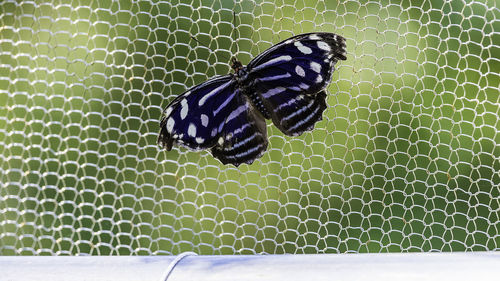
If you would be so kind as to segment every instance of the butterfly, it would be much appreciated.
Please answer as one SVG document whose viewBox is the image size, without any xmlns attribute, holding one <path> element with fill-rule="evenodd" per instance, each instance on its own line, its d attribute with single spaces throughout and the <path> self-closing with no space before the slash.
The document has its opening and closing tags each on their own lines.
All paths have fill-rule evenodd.
<svg viewBox="0 0 500 281">
<path fill-rule="evenodd" d="M 174 144 L 197 150 L 210 149 L 213 156 L 223 163 L 238 166 L 243 163 L 250 164 L 263 155 L 268 145 L 266 119 L 270 119 L 280 131 L 289 136 L 297 136 L 314 128 L 315 123 L 322 119 L 322 114 L 326 107 L 326 88 L 330 82 L 338 60 L 346 60 L 346 46 L 344 37 L 332 33 L 318 32 L 297 35 L 274 45 L 256 57 L 245 67 L 236 58 L 231 59 L 234 73 L 214 77 L 189 89 L 174 99 L 164 110 L 160 123 L 161 130 L 158 139 L 158 144 L 170 151 Z"/>
</svg>

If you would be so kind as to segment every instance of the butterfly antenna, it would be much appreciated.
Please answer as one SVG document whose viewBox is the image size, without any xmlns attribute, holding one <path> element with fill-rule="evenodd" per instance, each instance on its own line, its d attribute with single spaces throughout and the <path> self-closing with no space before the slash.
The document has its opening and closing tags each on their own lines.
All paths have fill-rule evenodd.
<svg viewBox="0 0 500 281">
<path fill-rule="evenodd" d="M 236 18 L 236 13 L 237 12 L 233 11 L 233 17 L 232 28 L 231 36 L 236 47 L 236 52 L 234 52 L 234 54 L 238 54 L 239 50 L 236 38 L 234 37 L 236 33 L 237 29 L 236 26 L 236 22 L 237 16 Z"/>
<path fill-rule="evenodd" d="M 195 41 L 199 44 L 203 46 L 208 47 L 206 46 L 199 41 L 199 40 L 194 37 L 195 36 L 190 35 L 191 39 Z"/>
<path fill-rule="evenodd" d="M 214 53 L 216 52 L 208 46 L 209 45 L 204 44 L 194 37 L 195 36 L 190 35 L 191 39 L 195 41 L 202 46 L 206 47 L 207 48 L 213 52 Z M 221 56 L 222 56 L 228 61 L 231 59 L 226 56 L 227 55 L 221 54 Z"/>
</svg>

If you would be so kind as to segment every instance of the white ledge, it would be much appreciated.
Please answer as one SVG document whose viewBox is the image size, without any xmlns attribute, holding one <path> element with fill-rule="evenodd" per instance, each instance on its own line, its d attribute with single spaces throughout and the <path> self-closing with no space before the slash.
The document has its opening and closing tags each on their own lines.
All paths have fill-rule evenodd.
<svg viewBox="0 0 500 281">
<path fill-rule="evenodd" d="M 0 256 L 0 280 L 16 281 L 21 280 L 69 280 L 73 281 L 94 280 L 118 280 L 122 281 L 161 280 L 177 281 L 192 280 L 215 280 L 219 281 L 232 280 L 267 280 L 271 281 L 282 280 L 344 280 L 348 281 L 361 280 L 403 280 L 407 281 L 418 280 L 455 280 L 492 280 L 500 275 L 500 252 L 475 252 L 471 253 L 412 253 L 362 254 L 279 255 L 202 256 L 184 255 L 178 257 L 172 256 L 54 256 L 29 257 L 25 256 Z"/>
</svg>

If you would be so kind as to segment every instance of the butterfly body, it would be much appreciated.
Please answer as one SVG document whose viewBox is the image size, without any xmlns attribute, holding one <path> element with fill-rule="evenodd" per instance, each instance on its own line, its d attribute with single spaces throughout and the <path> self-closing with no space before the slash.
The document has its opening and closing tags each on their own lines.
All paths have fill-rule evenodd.
<svg viewBox="0 0 500 281">
<path fill-rule="evenodd" d="M 256 57 L 245 67 L 237 59 L 232 60 L 233 74 L 215 77 L 190 89 L 176 98 L 166 107 L 160 124 L 161 128 L 158 143 L 169 150 L 176 144 L 195 150 L 210 149 L 213 155 L 223 163 L 237 166 L 242 163 L 251 163 L 265 152 L 268 144 L 265 119 L 270 119 L 286 135 L 295 136 L 312 129 L 317 121 L 321 120 L 323 112 L 326 108 L 326 86 L 330 83 L 335 63 L 339 60 L 345 60 L 345 38 L 331 33 L 310 33 L 295 36 L 273 46 Z"/>
</svg>

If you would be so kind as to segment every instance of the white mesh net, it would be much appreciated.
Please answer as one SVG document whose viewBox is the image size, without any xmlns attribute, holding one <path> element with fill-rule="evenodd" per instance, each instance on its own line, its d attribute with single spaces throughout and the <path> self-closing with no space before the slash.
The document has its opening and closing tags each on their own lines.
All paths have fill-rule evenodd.
<svg viewBox="0 0 500 281">
<path fill-rule="evenodd" d="M 186 251 L 208 254 L 385 252 L 498 250 L 500 246 L 500 74 L 500 12 L 497 1 L 341 1 L 203 1 L 97 1 L 50 1 L 2 1 L 0 10 L 0 255 L 122 254 L 177 254 Z M 269 123 L 270 146 L 266 154 L 252 165 L 224 166 L 207 152 L 191 152 L 177 148 L 167 153 L 156 146 L 161 112 L 168 102 L 186 89 L 213 76 L 230 72 L 229 59 L 234 53 L 244 64 L 268 47 L 295 34 L 313 31 L 332 31 L 347 38 L 348 59 L 339 63 L 329 88 L 328 107 L 314 131 L 298 137 L 286 137 Z M 191 40 L 191 34 L 206 46 Z"/>
</svg>

